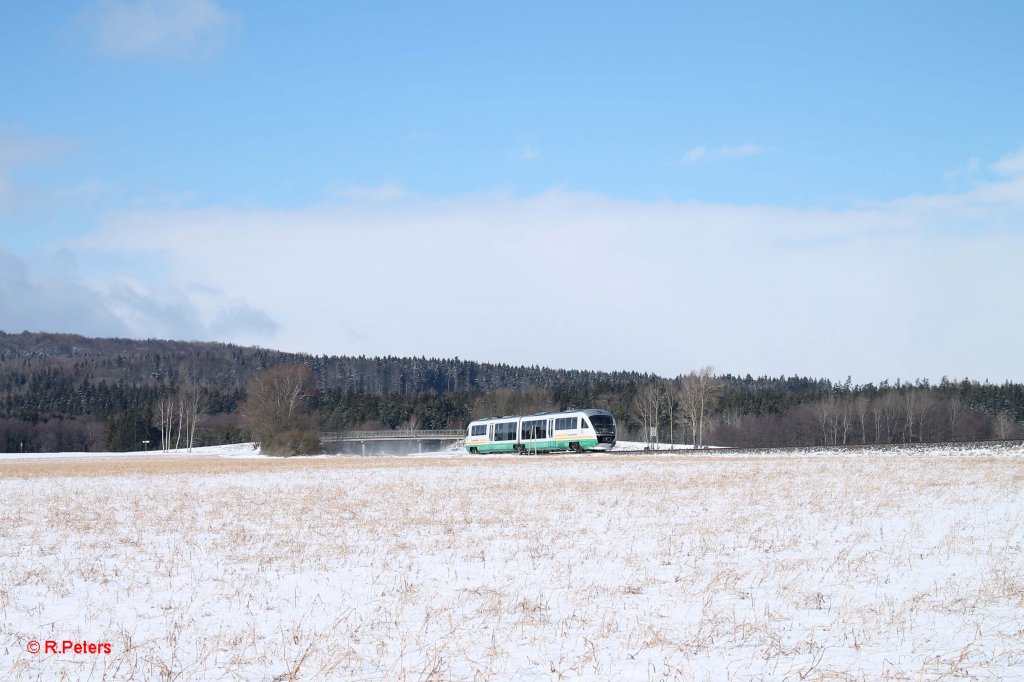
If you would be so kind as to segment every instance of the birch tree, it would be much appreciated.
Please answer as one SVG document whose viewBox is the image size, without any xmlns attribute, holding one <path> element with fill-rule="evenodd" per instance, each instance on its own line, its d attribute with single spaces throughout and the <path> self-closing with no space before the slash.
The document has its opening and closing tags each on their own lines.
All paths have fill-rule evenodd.
<svg viewBox="0 0 1024 682">
<path fill-rule="evenodd" d="M 814 405 L 814 411 L 818 426 L 822 436 L 822 442 L 824 445 L 835 444 L 836 440 L 837 408 L 837 402 L 835 394 L 831 391 Z"/>
<path fill-rule="evenodd" d="M 638 391 L 632 406 L 632 416 L 642 426 L 644 442 L 652 444 L 651 428 L 658 426 L 660 421 L 661 407 L 663 399 L 663 392 L 657 382 L 652 380 Z"/>
<path fill-rule="evenodd" d="M 866 432 L 868 417 L 871 405 L 871 401 L 868 396 L 861 394 L 854 398 L 853 409 L 860 427 L 862 444 L 867 444 L 867 439 Z"/>
<path fill-rule="evenodd" d="M 1015 421 L 1009 412 L 1004 410 L 997 413 L 992 422 L 993 428 L 993 433 L 996 438 L 1002 440 L 1006 440 L 1011 437 L 1015 429 Z"/>
<path fill-rule="evenodd" d="M 206 413 L 206 397 L 202 387 L 198 384 L 190 382 L 182 386 L 180 391 L 179 402 L 181 406 L 183 428 L 185 433 L 186 447 L 190 453 L 195 443 L 195 434 L 199 418 Z"/>
<path fill-rule="evenodd" d="M 890 390 L 881 395 L 876 403 L 876 409 L 879 416 L 882 427 L 883 438 L 878 438 L 879 442 L 890 443 L 897 442 L 895 441 L 897 423 L 900 416 L 900 403 L 898 395 L 893 391 Z"/>
<path fill-rule="evenodd" d="M 175 418 L 177 411 L 176 398 L 173 396 L 164 396 L 158 400 L 156 407 L 156 414 L 161 440 L 161 449 L 165 452 L 170 449 L 170 443 L 176 422 Z"/>
<path fill-rule="evenodd" d="M 722 392 L 723 384 L 715 375 L 713 367 L 707 366 L 696 371 L 692 371 L 683 378 L 680 396 L 680 408 L 692 429 L 694 448 L 703 448 L 703 438 L 707 421 L 715 401 Z"/>
<path fill-rule="evenodd" d="M 950 441 L 957 441 L 957 425 L 960 418 L 966 408 L 966 404 L 960 393 L 953 393 L 947 401 L 946 409 L 950 427 Z"/>
<path fill-rule="evenodd" d="M 914 388 L 906 391 L 903 396 L 904 407 L 906 414 L 906 442 L 913 442 L 916 435 L 918 441 L 922 442 L 925 440 L 924 427 L 925 417 L 932 407 L 932 398 L 926 389 Z M 917 426 L 915 431 L 915 422 Z"/>
</svg>

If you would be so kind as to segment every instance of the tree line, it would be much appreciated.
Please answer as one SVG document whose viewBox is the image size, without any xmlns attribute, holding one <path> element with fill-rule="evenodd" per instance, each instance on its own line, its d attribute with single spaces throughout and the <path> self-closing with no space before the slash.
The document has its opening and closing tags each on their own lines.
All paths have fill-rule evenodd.
<svg viewBox="0 0 1024 682">
<path fill-rule="evenodd" d="M 771 381 L 716 376 L 708 366 L 673 380 L 651 380 L 638 392 L 628 416 L 640 430 L 641 440 L 655 441 L 649 427 L 660 427 L 658 441 L 690 443 L 698 447 L 708 444 L 753 447 L 871 444 L 1024 439 L 1024 420 L 1022 386 L 1010 383 L 997 386 L 966 380 L 954 382 L 944 378 L 937 386 L 925 381 L 854 385 L 848 380 L 840 385 L 829 382 L 800 382 L 803 390 L 793 390 L 794 378 Z M 788 394 L 779 394 L 777 387 L 788 384 L 791 388 Z M 681 440 L 673 436 L 673 426 L 678 426 Z M 753 384 L 761 384 L 762 390 L 751 390 Z M 751 400 L 761 409 L 751 407 Z"/>
<path fill-rule="evenodd" d="M 94 339 L 71 335 L 0 332 L 0 451 L 134 450 L 143 448 L 185 448 L 273 437 L 263 431 L 257 403 L 281 367 L 295 367 L 292 417 L 285 421 L 280 449 L 312 450 L 311 433 L 352 429 L 462 428 L 473 418 L 583 407 L 605 408 L 616 414 L 622 439 L 714 445 L 759 446 L 905 442 L 1023 437 L 1024 384 L 945 380 L 934 386 L 925 381 L 856 385 L 806 377 L 737 377 L 702 368 L 670 379 L 637 372 L 595 372 L 477 363 L 458 359 L 315 356 L 222 344 L 152 340 Z"/>
</svg>

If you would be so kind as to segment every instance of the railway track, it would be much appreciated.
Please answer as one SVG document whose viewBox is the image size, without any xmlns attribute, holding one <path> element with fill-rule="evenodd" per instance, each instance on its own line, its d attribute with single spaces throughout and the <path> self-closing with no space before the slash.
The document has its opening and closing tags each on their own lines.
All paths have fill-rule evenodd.
<svg viewBox="0 0 1024 682">
<path fill-rule="evenodd" d="M 944 442 L 878 444 L 814 445 L 759 447 L 719 447 L 695 449 L 642 449 L 616 450 L 600 453 L 610 455 L 694 455 L 703 456 L 747 454 L 767 455 L 771 454 L 885 452 L 926 453 L 933 451 L 969 452 L 981 449 L 1006 450 L 1024 447 L 1024 439 L 1009 440 L 958 441 Z M 548 454 L 564 454 L 562 453 L 544 453 Z"/>
</svg>

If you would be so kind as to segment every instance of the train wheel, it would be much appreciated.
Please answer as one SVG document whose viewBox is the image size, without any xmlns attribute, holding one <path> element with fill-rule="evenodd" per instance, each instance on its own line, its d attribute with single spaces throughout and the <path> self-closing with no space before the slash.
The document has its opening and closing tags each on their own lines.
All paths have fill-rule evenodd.
<svg viewBox="0 0 1024 682">
<path fill-rule="evenodd" d="M 515 452 L 519 454 L 525 454 L 526 450 L 525 446 L 521 444 L 515 444 L 514 447 Z"/>
<path fill-rule="evenodd" d="M 478 454 L 478 451 L 476 447 L 471 447 L 469 450 L 471 454 Z"/>
<path fill-rule="evenodd" d="M 570 448 L 573 452 L 578 453 L 582 452 L 582 448 L 578 442 L 574 442 L 570 443 Z"/>
</svg>

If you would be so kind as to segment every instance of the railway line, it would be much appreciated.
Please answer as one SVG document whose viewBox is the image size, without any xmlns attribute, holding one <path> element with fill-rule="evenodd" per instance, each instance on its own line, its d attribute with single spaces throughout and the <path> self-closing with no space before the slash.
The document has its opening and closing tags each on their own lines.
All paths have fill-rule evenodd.
<svg viewBox="0 0 1024 682">
<path fill-rule="evenodd" d="M 646 448 L 622 450 L 618 449 L 600 453 L 606 455 L 692 455 L 703 456 L 749 454 L 753 455 L 815 453 L 898 452 L 909 452 L 925 454 L 931 451 L 954 452 L 969 452 L 981 449 L 998 450 L 1007 450 L 1024 447 L 1024 439 L 1009 440 L 955 441 L 943 441 L 918 443 L 806 445 L 759 447 L 713 447 L 697 449 L 657 448 Z M 575 453 L 546 453 L 552 455 L 573 454 Z M 534 452 L 524 456 L 537 456 Z"/>
</svg>

